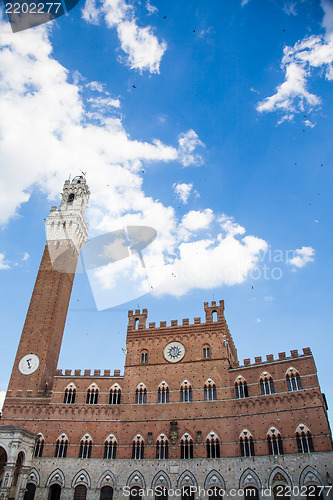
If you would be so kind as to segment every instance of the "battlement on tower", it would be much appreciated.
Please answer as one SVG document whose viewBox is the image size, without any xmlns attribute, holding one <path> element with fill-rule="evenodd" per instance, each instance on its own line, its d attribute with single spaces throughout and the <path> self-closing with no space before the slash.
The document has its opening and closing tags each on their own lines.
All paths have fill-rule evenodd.
<svg viewBox="0 0 333 500">
<path fill-rule="evenodd" d="M 156 322 L 148 322 L 148 329 L 169 328 L 203 324 L 207 323 L 226 324 L 224 314 L 224 301 L 220 300 L 218 306 L 216 301 L 212 301 L 210 306 L 208 302 L 204 302 L 205 320 L 203 323 L 200 317 L 195 317 L 192 324 L 189 318 L 185 318 L 181 320 L 181 324 L 179 324 L 177 319 L 171 321 L 169 326 L 166 321 L 160 321 L 159 326 L 156 325 Z M 136 309 L 135 311 L 131 310 L 128 311 L 128 324 L 127 331 L 143 330 L 147 329 L 147 319 L 148 313 L 147 309 L 139 310 L 141 309 Z"/>
<path fill-rule="evenodd" d="M 111 369 L 104 369 L 103 374 L 101 369 L 96 369 L 93 370 L 89 369 L 83 369 L 85 370 L 77 369 L 72 370 L 70 369 L 65 369 L 63 374 L 63 369 L 57 369 L 55 376 L 58 377 L 95 377 L 112 377 L 110 378 L 119 377 L 124 377 L 121 374 L 121 370 L 117 369 L 114 370 L 113 375 L 111 375 Z"/>
<path fill-rule="evenodd" d="M 308 347 L 302 348 L 303 354 L 299 354 L 297 349 L 290 351 L 290 356 L 286 356 L 286 352 L 282 352 L 278 353 L 278 358 L 274 360 L 274 355 L 270 354 L 266 355 L 266 360 L 262 360 L 262 356 L 258 356 L 254 358 L 254 363 L 252 363 L 250 358 L 243 359 L 243 367 L 238 363 L 240 362 L 234 363 L 233 369 L 240 368 L 257 366 L 257 365 L 283 361 L 290 360 L 298 358 L 302 358 L 306 356 L 311 356 L 312 354 L 311 349 Z"/>
</svg>

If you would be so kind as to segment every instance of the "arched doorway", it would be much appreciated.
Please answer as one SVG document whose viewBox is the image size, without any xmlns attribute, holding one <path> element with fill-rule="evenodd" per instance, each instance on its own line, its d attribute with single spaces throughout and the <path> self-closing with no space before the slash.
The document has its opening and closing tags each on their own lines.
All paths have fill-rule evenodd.
<svg viewBox="0 0 333 500">
<path fill-rule="evenodd" d="M 61 486 L 58 484 L 52 484 L 49 490 L 49 493 L 48 500 L 60 500 L 61 490 Z"/>
<path fill-rule="evenodd" d="M 100 499 L 101 500 L 112 500 L 113 496 L 113 488 L 110 486 L 106 485 L 101 488 Z"/>
<path fill-rule="evenodd" d="M 223 499 L 224 491 L 223 489 L 217 486 L 213 486 L 215 487 L 212 487 L 207 490 L 208 498 L 211 500 L 221 500 Z"/>
<path fill-rule="evenodd" d="M 86 486 L 84 485 L 79 485 L 75 487 L 74 496 L 74 500 L 86 500 L 87 490 Z"/>
<path fill-rule="evenodd" d="M 142 492 L 140 495 L 142 488 L 138 486 L 132 486 L 130 490 L 130 499 L 128 500 L 137 500 L 142 498 Z"/>
<path fill-rule="evenodd" d="M 259 493 L 257 488 L 250 486 L 252 487 L 248 487 L 244 488 L 244 498 L 255 500 L 259 500 Z"/>
<path fill-rule="evenodd" d="M 33 483 L 27 483 L 26 489 L 23 500 L 34 500 L 35 496 L 36 489 L 36 485 Z"/>
<path fill-rule="evenodd" d="M 189 486 L 183 486 L 181 492 L 181 500 L 195 500 L 194 489 L 193 487 Z"/>
</svg>

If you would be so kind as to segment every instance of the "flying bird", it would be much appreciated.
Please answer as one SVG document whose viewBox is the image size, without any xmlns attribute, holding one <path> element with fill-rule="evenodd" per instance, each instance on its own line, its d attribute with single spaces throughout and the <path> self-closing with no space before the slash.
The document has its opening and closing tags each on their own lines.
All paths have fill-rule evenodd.
<svg viewBox="0 0 333 500">
<path fill-rule="evenodd" d="M 136 88 L 136 86 L 134 85 L 131 87 Z"/>
<path fill-rule="evenodd" d="M 127 355 L 127 349 L 126 348 L 122 348 L 123 353 L 126 355 Z"/>
</svg>

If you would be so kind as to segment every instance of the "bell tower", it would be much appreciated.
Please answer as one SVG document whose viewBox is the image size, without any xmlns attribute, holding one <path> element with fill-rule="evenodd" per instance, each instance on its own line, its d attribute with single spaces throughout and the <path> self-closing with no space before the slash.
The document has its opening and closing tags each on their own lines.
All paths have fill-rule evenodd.
<svg viewBox="0 0 333 500">
<path fill-rule="evenodd" d="M 74 277 L 79 253 L 87 238 L 88 226 L 85 216 L 85 210 L 89 200 L 89 190 L 84 177 L 78 176 L 71 181 L 66 180 L 63 189 L 61 203 L 59 209 L 52 207 L 46 222 L 46 230 L 47 240 L 23 329 L 9 384 L 6 398 L 48 397 L 53 385 L 53 380 L 57 366 Z"/>
</svg>

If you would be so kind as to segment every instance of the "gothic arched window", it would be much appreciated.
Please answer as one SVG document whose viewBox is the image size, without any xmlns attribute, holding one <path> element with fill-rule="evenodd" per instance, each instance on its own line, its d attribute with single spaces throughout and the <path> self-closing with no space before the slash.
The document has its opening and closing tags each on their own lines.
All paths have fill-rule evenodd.
<svg viewBox="0 0 333 500">
<path fill-rule="evenodd" d="M 253 438 L 250 432 L 246 429 L 244 429 L 240 435 L 240 447 L 241 455 L 242 457 L 249 456 L 255 456 L 254 443 Z"/>
<path fill-rule="evenodd" d="M 207 437 L 206 440 L 207 458 L 220 458 L 220 442 L 215 432 L 211 432 Z"/>
<path fill-rule="evenodd" d="M 271 427 L 268 432 L 267 435 L 267 439 L 269 455 L 283 455 L 284 453 L 283 444 L 282 439 L 280 433 L 275 427 Z"/>
<path fill-rule="evenodd" d="M 38 434 L 37 438 L 35 442 L 34 451 L 33 456 L 34 454 L 34 457 L 38 458 L 42 457 L 43 451 L 44 446 L 45 442 L 44 438 L 42 434 Z"/>
<path fill-rule="evenodd" d="M 299 373 L 295 368 L 291 367 L 287 370 L 286 375 L 286 379 L 287 387 L 288 391 L 294 391 L 301 390 L 302 388 L 301 379 Z"/>
<path fill-rule="evenodd" d="M 132 459 L 143 459 L 144 457 L 144 441 L 141 435 L 137 435 L 132 444 Z"/>
<path fill-rule="evenodd" d="M 86 434 L 82 439 L 80 443 L 79 459 L 80 458 L 91 458 L 92 444 L 92 439 L 89 434 Z"/>
<path fill-rule="evenodd" d="M 147 400 L 147 391 L 145 385 L 142 383 L 140 383 L 136 390 L 136 396 L 135 400 L 136 404 L 146 404 Z"/>
<path fill-rule="evenodd" d="M 148 352 L 145 350 L 141 352 L 141 364 L 147 364 L 148 362 Z"/>
<path fill-rule="evenodd" d="M 71 404 L 75 403 L 76 392 L 76 388 L 74 384 L 72 383 L 66 387 L 64 394 L 64 398 L 63 402 L 66 404 Z"/>
<path fill-rule="evenodd" d="M 271 376 L 268 372 L 263 372 L 260 377 L 260 382 L 261 394 L 263 395 L 267 395 L 274 394 L 274 384 L 273 380 Z"/>
<path fill-rule="evenodd" d="M 217 397 L 216 386 L 213 380 L 212 379 L 208 379 L 205 384 L 204 389 L 204 400 L 207 401 L 217 400 Z"/>
<path fill-rule="evenodd" d="M 86 403 L 89 404 L 97 404 L 98 402 L 98 398 L 99 390 L 96 384 L 93 384 L 88 388 L 87 393 Z"/>
<path fill-rule="evenodd" d="M 185 433 L 181 439 L 181 444 L 180 442 L 181 448 L 181 459 L 192 459 L 193 457 L 193 441 L 191 436 L 187 433 Z"/>
<path fill-rule="evenodd" d="M 243 376 L 239 375 L 236 380 L 235 383 L 235 390 L 236 398 L 244 398 L 248 397 L 248 389 L 246 381 Z"/>
<path fill-rule="evenodd" d="M 312 437 L 311 433 L 307 426 L 303 424 L 299 424 L 296 430 L 296 436 L 298 451 L 298 453 L 307 453 L 314 452 L 314 449 Z"/>
<path fill-rule="evenodd" d="M 169 389 L 166 383 L 167 382 L 162 382 L 159 387 L 158 390 L 158 403 L 168 403 L 169 401 Z"/>
<path fill-rule="evenodd" d="M 56 443 L 55 454 L 55 458 L 66 458 L 67 452 L 67 450 L 69 443 L 67 436 L 64 434 L 58 438 L 58 439 Z"/>
<path fill-rule="evenodd" d="M 158 438 L 156 444 L 156 459 L 168 459 L 168 441 L 167 437 L 163 434 L 161 434 Z"/>
<path fill-rule="evenodd" d="M 109 397 L 109 404 L 116 405 L 120 404 L 121 400 L 121 390 L 120 386 L 116 383 L 111 387 Z"/>
<path fill-rule="evenodd" d="M 114 435 L 110 434 L 112 435 L 109 435 L 105 442 L 104 447 L 104 459 L 114 459 L 116 458 L 117 448 L 117 441 Z"/>
<path fill-rule="evenodd" d="M 191 402 L 192 400 L 192 388 L 190 383 L 186 380 L 182 383 L 180 390 L 180 401 L 183 402 Z"/>
<path fill-rule="evenodd" d="M 207 345 L 206 344 L 203 348 L 203 358 L 206 359 L 210 358 L 210 347 Z"/>
</svg>

